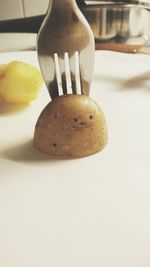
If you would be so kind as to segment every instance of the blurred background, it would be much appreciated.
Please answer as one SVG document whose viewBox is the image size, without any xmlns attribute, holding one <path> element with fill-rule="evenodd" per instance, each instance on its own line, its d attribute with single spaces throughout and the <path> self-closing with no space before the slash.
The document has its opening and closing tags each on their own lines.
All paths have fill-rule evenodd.
<svg viewBox="0 0 150 267">
<path fill-rule="evenodd" d="M 20 18 L 33 16 L 40 15 L 45 13 L 48 7 L 49 0 L 0 0 L 0 20 L 18 18 Z"/>
<path fill-rule="evenodd" d="M 86 6 L 81 10 L 86 17 L 93 31 L 96 43 L 115 43 L 131 45 L 141 45 L 147 46 L 150 50 L 150 0 L 126 0 L 122 1 L 116 0 L 111 1 L 112 5 L 108 0 L 96 2 L 95 0 L 87 1 Z M 43 20 L 44 15 L 47 11 L 49 0 L 0 0 L 0 52 L 19 50 L 36 50 L 36 35 Z M 23 24 L 19 21 L 12 23 L 11 19 L 19 19 L 23 19 Z M 110 49 L 110 45 L 109 47 L 105 45 L 105 47 L 100 46 L 96 49 Z M 117 47 L 111 46 L 111 49 L 118 49 Z M 19 33 L 23 33 L 20 36 Z M 121 52 L 123 47 L 121 46 Z"/>
</svg>

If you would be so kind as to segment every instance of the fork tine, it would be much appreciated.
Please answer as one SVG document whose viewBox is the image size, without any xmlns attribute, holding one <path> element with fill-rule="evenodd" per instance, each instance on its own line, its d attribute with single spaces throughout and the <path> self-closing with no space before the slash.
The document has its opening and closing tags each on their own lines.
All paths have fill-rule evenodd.
<svg viewBox="0 0 150 267">
<path fill-rule="evenodd" d="M 72 84 L 71 73 L 69 60 L 69 56 L 68 52 L 65 52 L 64 56 L 65 62 L 65 68 L 66 82 L 67 90 L 67 94 L 71 94 L 73 93 L 72 88 Z"/>
<path fill-rule="evenodd" d="M 56 77 L 58 89 L 58 94 L 61 95 L 63 94 L 63 87 L 62 83 L 61 72 L 59 62 L 58 54 L 56 53 L 54 53 L 54 60 L 56 73 Z"/>
<path fill-rule="evenodd" d="M 81 79 L 80 66 L 79 53 L 77 50 L 75 53 L 75 75 L 76 89 L 76 94 L 82 94 L 81 85 Z"/>
<path fill-rule="evenodd" d="M 77 50 L 73 56 L 69 58 L 69 53 L 67 52 L 64 53 L 64 60 L 60 59 L 59 60 L 59 55 L 56 53 L 54 53 L 54 62 L 56 75 L 56 79 L 57 85 L 58 95 L 73 94 L 77 94 L 81 95 L 82 93 L 81 75 L 80 66 L 80 62 L 79 53 Z"/>
</svg>

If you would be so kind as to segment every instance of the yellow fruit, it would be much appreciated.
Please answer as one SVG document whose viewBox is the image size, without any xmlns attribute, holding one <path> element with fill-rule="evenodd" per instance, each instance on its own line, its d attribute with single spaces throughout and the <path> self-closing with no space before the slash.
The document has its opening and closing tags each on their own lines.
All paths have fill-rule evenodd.
<svg viewBox="0 0 150 267">
<path fill-rule="evenodd" d="M 36 67 L 21 61 L 13 61 L 8 64 L 4 64 L 0 66 L 0 98 L 8 103 L 14 104 L 18 104 L 27 103 L 35 99 L 38 95 L 40 89 L 43 82 L 43 79 L 40 70 Z"/>
<path fill-rule="evenodd" d="M 1 78 L 3 75 L 3 74 L 5 71 L 7 65 L 6 64 L 2 64 L 1 66 L 0 64 L 0 80 Z"/>
<path fill-rule="evenodd" d="M 0 64 L 0 78 L 1 80 L 5 71 L 6 65 L 7 64 L 2 64 L 1 66 Z M 0 99 L 0 103 L 3 102 L 1 98 Z"/>
</svg>

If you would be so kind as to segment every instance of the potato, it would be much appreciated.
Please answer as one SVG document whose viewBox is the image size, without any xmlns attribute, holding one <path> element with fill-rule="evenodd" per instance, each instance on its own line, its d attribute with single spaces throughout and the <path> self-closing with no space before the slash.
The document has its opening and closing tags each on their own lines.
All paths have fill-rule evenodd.
<svg viewBox="0 0 150 267">
<path fill-rule="evenodd" d="M 43 81 L 43 79 L 41 73 L 38 68 L 24 62 L 18 61 L 13 61 L 8 64 L 1 65 L 0 68 L 0 98 L 8 103 L 14 104 L 18 104 L 27 103 L 35 99 L 36 98 L 38 94 Z"/>
<path fill-rule="evenodd" d="M 33 145 L 42 152 L 48 154 L 52 156 L 65 157 L 81 157 L 89 155 L 97 152 L 101 150 L 106 146 L 107 142 L 107 132 L 105 119 L 102 111 L 96 102 L 87 96 L 79 95 L 64 95 L 56 98 L 49 103 L 44 109 L 41 113 L 39 117 L 35 128 Z"/>
</svg>

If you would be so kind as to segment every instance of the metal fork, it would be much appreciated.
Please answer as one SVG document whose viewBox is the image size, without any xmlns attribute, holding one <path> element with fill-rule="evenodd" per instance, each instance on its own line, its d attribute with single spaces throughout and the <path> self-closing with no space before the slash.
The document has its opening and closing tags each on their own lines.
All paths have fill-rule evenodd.
<svg viewBox="0 0 150 267">
<path fill-rule="evenodd" d="M 81 75 L 80 70 L 80 62 L 79 53 L 77 50 L 74 54 L 74 68 L 72 73 L 71 68 L 70 63 L 71 65 L 69 53 L 67 52 L 64 53 L 63 66 L 58 54 L 56 53 L 54 53 L 55 76 L 55 77 L 54 81 L 55 87 L 57 83 L 57 87 L 54 88 L 54 91 L 51 91 L 51 96 L 52 98 L 58 96 L 68 94 L 80 94 L 78 95 L 84 94 L 83 90 L 82 89 Z"/>
<path fill-rule="evenodd" d="M 92 78 L 94 64 L 95 46 L 93 33 L 87 21 L 78 7 L 75 0 L 51 0 L 49 6 L 47 14 L 39 32 L 37 42 L 37 50 L 40 67 L 50 95 L 52 99 L 62 94 L 69 94 L 67 93 L 78 94 L 80 90 L 80 94 L 89 95 L 90 85 Z"/>
<path fill-rule="evenodd" d="M 74 53 L 66 52 L 60 54 L 55 52 L 48 57 L 48 56 L 45 57 L 41 56 L 40 59 L 41 70 L 43 71 L 43 75 L 51 98 L 52 99 L 58 96 L 68 94 L 78 94 L 89 95 L 89 91 L 90 87 L 89 81 L 84 78 L 83 69 L 83 60 L 87 62 L 83 56 L 82 52 L 76 51 Z M 87 68 L 90 69 L 90 67 Z"/>
</svg>

